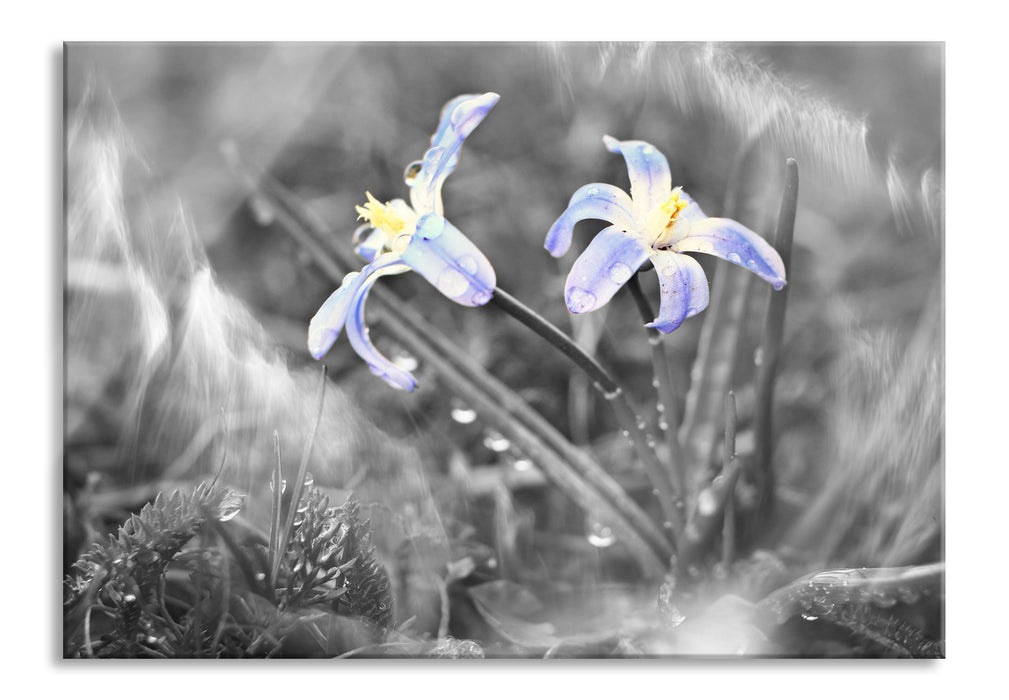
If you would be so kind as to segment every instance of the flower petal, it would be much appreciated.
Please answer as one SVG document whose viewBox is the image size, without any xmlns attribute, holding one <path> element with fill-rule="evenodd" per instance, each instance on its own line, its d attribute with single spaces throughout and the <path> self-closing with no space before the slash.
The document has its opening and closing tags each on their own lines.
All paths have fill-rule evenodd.
<svg viewBox="0 0 1009 700">
<path fill-rule="evenodd" d="M 340 287 L 330 295 L 310 321 L 308 337 L 308 348 L 314 359 L 319 360 L 328 352 L 337 339 L 347 320 L 348 314 L 362 286 L 367 283 L 370 276 L 376 277 L 386 274 L 396 274 L 410 270 L 399 262 L 398 256 L 387 254 L 380 257 L 361 270 L 348 273 L 344 278 Z"/>
<path fill-rule="evenodd" d="M 396 365 L 378 351 L 370 339 L 364 318 L 367 296 L 376 281 L 382 276 L 401 273 L 410 269 L 401 264 L 399 256 L 395 254 L 386 254 L 377 258 L 375 262 L 365 267 L 361 274 L 349 306 L 346 322 L 348 339 L 356 353 L 367 362 L 372 373 L 380 377 L 394 387 L 412 392 L 418 383 L 410 373 Z"/>
<path fill-rule="evenodd" d="M 608 151 L 622 154 L 626 163 L 630 179 L 630 194 L 637 207 L 636 211 L 641 218 L 648 212 L 662 205 L 668 200 L 671 190 L 671 177 L 667 159 L 658 149 L 646 142 L 637 140 L 621 141 L 607 135 L 602 138 Z"/>
<path fill-rule="evenodd" d="M 592 311 L 606 304 L 629 279 L 649 256 L 650 248 L 635 236 L 626 234 L 619 227 L 611 226 L 601 231 L 574 263 L 567 278 L 565 293 L 566 304 L 570 312 L 576 314 Z"/>
<path fill-rule="evenodd" d="M 366 224 L 355 230 L 352 240 L 356 254 L 367 262 L 373 261 L 376 256 L 381 253 L 388 240 L 385 234 L 379 228 Z"/>
<path fill-rule="evenodd" d="M 415 234 L 402 254 L 402 261 L 424 277 L 443 294 L 457 303 L 467 306 L 482 306 L 490 300 L 496 285 L 496 274 L 491 264 L 477 246 L 452 224 L 437 214 L 427 214 L 419 220 Z"/>
<path fill-rule="evenodd" d="M 710 218 L 699 222 L 692 222 L 681 231 L 678 224 L 672 245 L 673 250 L 679 252 L 696 252 L 714 255 L 751 270 L 760 277 L 773 285 L 775 289 L 781 289 L 786 283 L 786 274 L 782 259 L 775 249 L 756 233 L 734 220 L 725 218 Z"/>
<path fill-rule="evenodd" d="M 590 219 L 600 219 L 626 230 L 632 230 L 638 228 L 633 215 L 633 203 L 630 196 L 624 191 L 612 185 L 600 183 L 591 183 L 578 189 L 571 198 L 567 208 L 551 227 L 547 235 L 544 247 L 555 257 L 562 257 L 570 247 L 574 225 L 581 220 Z"/>
<path fill-rule="evenodd" d="M 679 327 L 686 318 L 693 316 L 705 309 L 709 301 L 709 290 L 706 276 L 700 264 L 690 256 L 669 251 L 658 251 L 651 255 L 652 262 L 659 277 L 661 298 L 660 309 L 657 319 L 645 326 L 659 330 L 663 333 L 669 333 Z"/>
<path fill-rule="evenodd" d="M 499 100 L 500 96 L 495 93 L 486 93 L 482 95 L 462 95 L 448 102 L 443 109 L 439 126 L 431 140 L 431 147 L 422 159 L 420 170 L 415 175 L 411 184 L 411 202 L 415 210 L 421 214 L 433 212 L 442 214 L 440 191 L 445 179 L 456 167 L 459 151 L 464 141 Z"/>
</svg>

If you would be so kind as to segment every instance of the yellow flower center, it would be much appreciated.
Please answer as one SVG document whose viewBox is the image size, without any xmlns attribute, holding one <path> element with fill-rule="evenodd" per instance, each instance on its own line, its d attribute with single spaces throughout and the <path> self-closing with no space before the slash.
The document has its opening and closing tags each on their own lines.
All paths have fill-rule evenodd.
<svg viewBox="0 0 1009 700">
<path fill-rule="evenodd" d="M 355 206 L 359 215 L 358 219 L 363 219 L 383 232 L 391 243 L 401 234 L 406 226 L 406 222 L 392 207 L 377 200 L 370 192 L 365 192 L 368 200 L 364 205 Z"/>
<path fill-rule="evenodd" d="M 672 192 L 667 201 L 654 211 L 652 220 L 655 224 L 652 230 L 657 232 L 652 243 L 652 248 L 663 248 L 672 244 L 674 228 L 681 210 L 688 206 L 688 202 L 680 198 L 681 188 L 677 187 Z"/>
</svg>

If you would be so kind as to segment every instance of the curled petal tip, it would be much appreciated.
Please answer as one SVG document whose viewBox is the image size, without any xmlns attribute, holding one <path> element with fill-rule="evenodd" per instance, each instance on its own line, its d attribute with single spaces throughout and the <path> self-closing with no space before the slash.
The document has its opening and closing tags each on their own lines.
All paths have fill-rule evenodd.
<svg viewBox="0 0 1009 700">
<path fill-rule="evenodd" d="M 567 307 L 572 314 L 579 314 L 591 311 L 595 309 L 597 304 L 597 297 L 590 291 L 579 287 L 573 286 L 566 289 L 566 303 Z"/>
</svg>

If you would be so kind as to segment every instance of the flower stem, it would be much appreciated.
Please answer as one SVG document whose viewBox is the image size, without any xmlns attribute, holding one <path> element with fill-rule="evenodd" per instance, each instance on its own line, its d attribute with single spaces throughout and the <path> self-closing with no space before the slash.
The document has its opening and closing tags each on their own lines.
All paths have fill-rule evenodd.
<svg viewBox="0 0 1009 700">
<path fill-rule="evenodd" d="M 582 349 L 568 336 L 547 320 L 498 286 L 490 302 L 535 332 L 556 348 L 587 374 L 594 382 L 594 386 L 613 407 L 622 429 L 631 442 L 646 470 L 667 522 L 674 538 L 678 539 L 681 522 L 679 512 L 675 506 L 675 495 L 671 481 L 655 453 L 653 441 L 645 432 L 638 413 L 631 403 L 627 393 L 608 371 Z"/>
<path fill-rule="evenodd" d="M 665 434 L 670 457 L 668 465 L 669 478 L 675 490 L 679 503 L 685 493 L 685 483 L 683 473 L 684 465 L 682 451 L 677 431 L 680 423 L 678 397 L 672 373 L 665 350 L 662 345 L 663 334 L 653 328 L 645 328 L 651 352 L 654 374 L 657 385 L 658 400 L 661 407 L 660 414 L 664 417 L 665 427 L 659 426 Z M 629 281 L 627 286 L 644 323 L 650 323 L 654 318 L 654 312 L 641 287 L 639 278 L 636 273 Z"/>
<path fill-rule="evenodd" d="M 642 568 L 646 576 L 661 577 L 667 570 L 672 552 L 670 543 L 653 521 L 614 479 L 589 455 L 572 444 L 513 390 L 506 386 L 429 324 L 409 305 L 388 289 L 376 287 L 371 294 L 392 323 L 384 324 L 395 339 L 433 368 L 453 391 L 480 413 L 485 420 L 510 438 L 515 445 L 539 466 L 550 480 L 585 511 L 597 513 L 609 523 Z M 311 257 L 313 265 L 335 284 L 339 284 L 346 272 L 356 269 L 359 263 L 350 254 L 333 244 L 323 224 L 314 217 L 282 185 L 267 174 L 244 161 L 234 149 L 226 149 L 224 154 L 251 192 L 269 205 L 281 230 L 292 237 Z"/>
</svg>

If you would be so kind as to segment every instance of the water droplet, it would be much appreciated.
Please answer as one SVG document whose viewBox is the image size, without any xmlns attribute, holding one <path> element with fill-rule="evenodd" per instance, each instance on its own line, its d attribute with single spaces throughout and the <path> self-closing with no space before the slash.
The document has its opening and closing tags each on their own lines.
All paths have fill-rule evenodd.
<svg viewBox="0 0 1009 700">
<path fill-rule="evenodd" d="M 263 572 L 257 572 L 254 576 L 255 580 L 260 581 L 262 581 L 266 579 L 266 574 Z"/>
<path fill-rule="evenodd" d="M 451 418 L 455 421 L 461 424 L 469 424 L 474 422 L 477 417 L 477 412 L 456 399 L 452 401 Z"/>
<path fill-rule="evenodd" d="M 757 262 L 753 259 L 749 259 L 746 264 L 747 267 L 752 270 L 755 271 L 757 270 Z"/>
<path fill-rule="evenodd" d="M 478 290 L 472 295 L 471 300 L 474 306 L 482 306 L 489 302 L 492 296 L 492 292 L 485 290 Z"/>
<path fill-rule="evenodd" d="M 487 558 L 486 564 L 488 568 L 495 568 L 498 566 L 498 562 L 496 558 L 492 557 L 488 559 Z"/>
<path fill-rule="evenodd" d="M 391 246 L 393 251 L 401 255 L 404 253 L 411 243 L 413 237 L 412 233 L 405 233 L 397 236 L 393 241 Z"/>
<path fill-rule="evenodd" d="M 640 416 L 636 416 L 636 425 L 639 430 L 645 430 L 647 424 L 644 419 Z"/>
<path fill-rule="evenodd" d="M 123 599 L 125 603 L 132 603 L 136 601 L 136 596 L 131 593 L 124 595 Z"/>
<path fill-rule="evenodd" d="M 485 435 L 483 442 L 486 447 L 492 451 L 499 453 L 507 451 L 510 448 L 511 444 L 509 440 L 498 432 L 489 430 Z"/>
<path fill-rule="evenodd" d="M 456 263 L 462 270 L 469 274 L 476 274 L 478 270 L 478 264 L 475 258 L 466 254 L 457 259 Z"/>
<path fill-rule="evenodd" d="M 442 273 L 438 276 L 436 286 L 447 297 L 452 298 L 460 295 L 468 288 L 469 284 L 468 280 L 456 269 L 449 267 L 442 271 Z"/>
<path fill-rule="evenodd" d="M 763 347 L 758 347 L 754 352 L 754 366 L 758 367 L 762 366 L 763 362 L 763 357 L 764 353 L 763 351 Z"/>
<path fill-rule="evenodd" d="M 258 196 L 249 197 L 248 203 L 251 213 L 255 222 L 260 226 L 266 227 L 272 224 L 275 218 L 275 211 L 273 207 L 265 198 Z"/>
<path fill-rule="evenodd" d="M 598 187 L 592 186 L 587 188 L 585 192 L 586 196 L 593 197 L 597 196 L 599 192 Z"/>
<path fill-rule="evenodd" d="M 304 481 L 303 488 L 306 490 L 314 486 L 314 478 L 311 473 L 307 473 Z"/>
<path fill-rule="evenodd" d="M 391 358 L 394 365 L 407 372 L 411 372 L 417 369 L 419 365 L 419 363 L 417 359 L 403 350 L 400 350 Z"/>
<path fill-rule="evenodd" d="M 663 268 L 661 272 L 662 276 L 667 277 L 673 277 L 677 274 L 677 269 L 673 266 L 668 266 Z"/>
<path fill-rule="evenodd" d="M 700 515 L 708 517 L 714 515 L 718 507 L 718 503 L 713 490 L 709 488 L 706 488 L 698 494 L 697 508 Z"/>
<path fill-rule="evenodd" d="M 811 621 L 819 620 L 819 616 L 811 612 L 807 611 L 802 611 L 801 616 L 804 620 Z"/>
<path fill-rule="evenodd" d="M 412 186 L 420 172 L 422 167 L 422 161 L 414 161 L 407 166 L 404 172 L 404 181 L 408 186 Z"/>
<path fill-rule="evenodd" d="M 226 522 L 236 517 L 242 508 L 244 498 L 236 495 L 228 498 L 221 504 L 216 518 L 221 522 Z"/>
<path fill-rule="evenodd" d="M 280 484 L 280 492 L 281 494 L 285 493 L 286 489 L 286 485 L 287 483 L 286 479 L 281 479 Z M 275 483 L 273 479 L 271 479 L 270 484 L 270 488 L 271 492 L 275 492 Z"/>
<path fill-rule="evenodd" d="M 666 421 L 664 417 L 660 417 L 658 424 L 659 429 L 663 431 L 667 431 L 669 429 L 669 425 L 667 421 Z"/>
<path fill-rule="evenodd" d="M 615 284 L 622 285 L 630 278 L 633 273 L 633 271 L 628 265 L 618 262 L 610 266 L 608 274 L 611 281 Z"/>
<path fill-rule="evenodd" d="M 663 522 L 663 528 L 667 530 L 672 530 L 673 526 L 672 522 L 668 521 L 664 521 L 666 522 Z"/>
<path fill-rule="evenodd" d="M 628 430 L 625 429 L 621 431 L 622 436 L 626 438 L 629 438 L 630 434 Z"/>
<path fill-rule="evenodd" d="M 669 605 L 665 613 L 665 622 L 671 627 L 677 627 L 683 623 L 686 619 L 685 615 L 674 605 Z"/>
<path fill-rule="evenodd" d="M 785 286 L 786 282 L 783 280 L 778 280 L 774 282 L 773 281 L 772 285 L 775 290 L 780 290 Z"/>
<path fill-rule="evenodd" d="M 737 264 L 742 264 L 742 260 L 738 253 L 734 252 L 730 252 L 726 258 L 731 262 Z"/>
<path fill-rule="evenodd" d="M 587 538 L 590 544 L 598 548 L 605 548 L 614 544 L 617 539 L 611 528 L 598 521 L 592 520 L 588 523 L 587 534 Z"/>
<path fill-rule="evenodd" d="M 519 472 L 524 472 L 528 471 L 532 469 L 534 465 L 530 460 L 522 458 L 524 459 L 518 459 L 514 461 L 513 466 L 514 469 Z"/>
<path fill-rule="evenodd" d="M 603 395 L 605 399 L 611 401 L 619 397 L 622 392 L 622 388 L 618 387 L 611 391 L 604 391 Z"/>
<path fill-rule="evenodd" d="M 646 144 L 642 146 L 641 151 L 644 154 L 650 154 L 654 152 L 654 148 L 650 145 Z"/>
<path fill-rule="evenodd" d="M 581 313 L 593 309 L 596 302 L 596 296 L 589 291 L 578 287 L 571 287 L 568 291 L 566 300 L 569 310 L 573 313 Z"/>
</svg>

